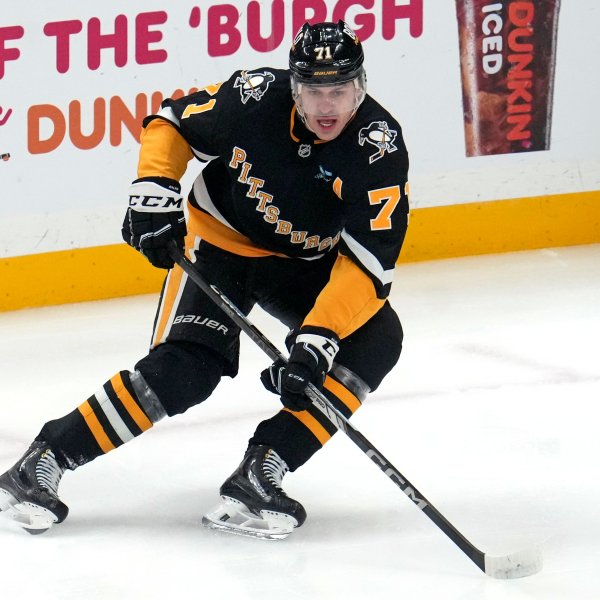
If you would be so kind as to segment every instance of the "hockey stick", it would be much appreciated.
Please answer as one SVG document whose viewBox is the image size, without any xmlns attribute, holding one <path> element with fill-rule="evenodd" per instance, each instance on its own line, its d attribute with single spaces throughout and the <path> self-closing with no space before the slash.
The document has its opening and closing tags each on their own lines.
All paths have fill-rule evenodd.
<svg viewBox="0 0 600 600">
<path fill-rule="evenodd" d="M 307 394 L 316 406 L 336 428 L 344 432 L 403 493 L 428 517 L 486 574 L 492 577 L 502 579 L 510 579 L 528 576 L 538 572 L 542 566 L 542 558 L 540 549 L 536 547 L 502 556 L 491 556 L 478 549 L 461 534 L 431 503 L 415 486 L 411 483 L 347 420 L 314 385 L 310 385 Z M 206 295 L 230 317 L 232 321 L 254 341 L 272 360 L 285 359 L 280 352 L 218 288 L 208 282 L 196 269 L 191 261 L 185 257 L 180 249 L 173 243 L 169 248 L 170 257 Z"/>
</svg>

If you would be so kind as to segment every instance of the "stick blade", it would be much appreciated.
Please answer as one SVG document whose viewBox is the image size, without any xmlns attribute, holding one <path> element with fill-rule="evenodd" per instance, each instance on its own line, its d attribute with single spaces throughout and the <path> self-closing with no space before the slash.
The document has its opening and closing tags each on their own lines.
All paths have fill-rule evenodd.
<svg viewBox="0 0 600 600">
<path fill-rule="evenodd" d="M 541 550 L 538 546 L 532 548 L 501 556 L 493 556 L 485 555 L 485 573 L 490 576 L 499 579 L 512 579 L 524 577 L 532 575 L 540 571 L 543 565 L 543 560 Z"/>
</svg>

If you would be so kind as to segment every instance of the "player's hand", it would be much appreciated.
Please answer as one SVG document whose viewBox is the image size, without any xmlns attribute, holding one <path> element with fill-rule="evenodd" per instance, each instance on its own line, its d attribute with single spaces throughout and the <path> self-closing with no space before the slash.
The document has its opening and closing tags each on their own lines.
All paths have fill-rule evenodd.
<svg viewBox="0 0 600 600">
<path fill-rule="evenodd" d="M 174 261 L 169 255 L 167 246 L 169 241 L 173 240 L 183 249 L 186 232 L 186 226 L 183 208 L 183 198 L 180 193 L 180 184 L 175 180 L 162 177 L 136 179 L 129 188 L 129 206 L 123 223 L 122 232 L 123 238 L 127 243 L 140 252 L 155 266 L 160 268 L 169 269 L 173 267 Z"/>
<path fill-rule="evenodd" d="M 307 326 L 302 328 L 298 331 L 293 331 L 286 337 L 286 344 L 291 353 L 287 363 L 277 360 L 268 368 L 261 373 L 261 380 L 264 386 L 271 392 L 278 393 L 284 406 L 294 411 L 306 410 L 311 404 L 311 400 L 306 396 L 305 392 L 310 382 L 320 389 L 338 351 L 339 347 L 339 338 L 333 331 L 323 328 Z"/>
</svg>

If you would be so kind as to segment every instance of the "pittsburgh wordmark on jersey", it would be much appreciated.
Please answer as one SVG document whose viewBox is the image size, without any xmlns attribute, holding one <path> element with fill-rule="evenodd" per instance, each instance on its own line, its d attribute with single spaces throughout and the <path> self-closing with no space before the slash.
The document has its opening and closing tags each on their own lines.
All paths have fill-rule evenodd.
<svg viewBox="0 0 600 600">
<path fill-rule="evenodd" d="M 240 169 L 240 174 L 237 181 L 248 185 L 247 198 L 257 199 L 256 208 L 258 212 L 264 213 L 263 218 L 265 222 L 275 225 L 275 234 L 290 236 L 291 244 L 302 244 L 304 249 L 318 248 L 322 252 L 336 245 L 340 239 L 341 231 L 335 237 L 327 237 L 321 241 L 320 235 L 309 235 L 308 231 L 295 231 L 293 223 L 280 218 L 280 209 L 277 205 L 273 204 L 274 196 L 261 189 L 266 184 L 265 180 L 249 175 L 253 165 L 247 161 L 247 152 L 235 145 L 229 165 L 234 169 Z"/>
</svg>

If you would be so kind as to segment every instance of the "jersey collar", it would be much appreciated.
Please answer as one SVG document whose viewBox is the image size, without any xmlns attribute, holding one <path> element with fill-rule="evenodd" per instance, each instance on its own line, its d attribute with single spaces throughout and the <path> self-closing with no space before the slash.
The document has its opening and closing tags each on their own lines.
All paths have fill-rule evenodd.
<svg viewBox="0 0 600 600">
<path fill-rule="evenodd" d="M 320 140 L 312 131 L 308 130 L 299 116 L 295 104 L 294 105 L 291 110 L 290 119 L 290 136 L 294 142 L 299 143 L 320 144 L 325 143 L 329 140 Z"/>
</svg>

